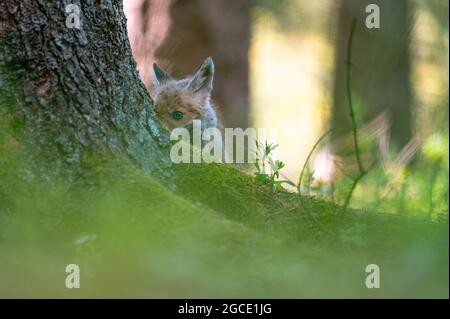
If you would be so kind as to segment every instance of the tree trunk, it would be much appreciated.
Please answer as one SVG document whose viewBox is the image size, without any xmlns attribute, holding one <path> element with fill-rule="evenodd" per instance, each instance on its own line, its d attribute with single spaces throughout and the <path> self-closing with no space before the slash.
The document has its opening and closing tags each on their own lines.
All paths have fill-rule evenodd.
<svg viewBox="0 0 450 319">
<path fill-rule="evenodd" d="M 144 169 L 163 175 L 170 163 L 167 150 L 167 140 L 156 119 L 151 99 L 140 79 L 131 53 L 121 1 L 117 0 L 47 1 L 43 0 L 1 0 L 0 5 L 0 110 L 14 114 L 20 121 L 26 141 L 50 163 L 53 172 L 69 169 L 77 171 L 87 150 L 98 152 L 103 149 L 129 159 Z M 81 11 L 81 25 L 79 29 L 66 27 L 66 5 L 72 3 L 78 5 Z"/>
</svg>

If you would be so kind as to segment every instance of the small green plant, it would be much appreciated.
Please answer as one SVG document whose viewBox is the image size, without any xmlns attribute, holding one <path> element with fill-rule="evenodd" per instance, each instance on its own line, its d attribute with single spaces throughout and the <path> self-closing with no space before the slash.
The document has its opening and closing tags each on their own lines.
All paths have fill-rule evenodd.
<svg viewBox="0 0 450 319">
<path fill-rule="evenodd" d="M 273 151 L 278 147 L 278 144 L 268 143 L 266 140 L 263 145 L 263 143 L 257 140 L 256 143 L 256 151 L 255 149 L 256 159 L 254 165 L 256 169 L 255 176 L 256 180 L 260 181 L 264 183 L 272 185 L 273 189 L 277 189 L 282 190 L 282 184 L 286 183 L 292 186 L 295 186 L 295 184 L 288 180 L 278 180 L 280 176 L 280 170 L 286 165 L 281 161 L 277 160 L 273 160 L 272 155 Z"/>
</svg>

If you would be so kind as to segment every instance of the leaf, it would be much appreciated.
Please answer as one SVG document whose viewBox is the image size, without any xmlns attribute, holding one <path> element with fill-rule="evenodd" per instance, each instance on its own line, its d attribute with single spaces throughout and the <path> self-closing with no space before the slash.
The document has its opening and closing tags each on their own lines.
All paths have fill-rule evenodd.
<svg viewBox="0 0 450 319">
<path fill-rule="evenodd" d="M 283 168 L 285 165 L 284 163 L 278 160 L 275 161 L 275 166 L 276 166 L 278 170 Z"/>
<path fill-rule="evenodd" d="M 256 166 L 257 171 L 260 171 L 259 160 L 257 159 L 254 164 L 255 168 Z"/>
</svg>

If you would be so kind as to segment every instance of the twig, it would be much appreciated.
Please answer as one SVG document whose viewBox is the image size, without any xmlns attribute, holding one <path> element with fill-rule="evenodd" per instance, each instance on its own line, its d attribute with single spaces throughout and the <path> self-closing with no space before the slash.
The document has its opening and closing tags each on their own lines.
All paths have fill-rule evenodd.
<svg viewBox="0 0 450 319">
<path fill-rule="evenodd" d="M 353 181 L 352 187 L 346 197 L 343 207 L 343 213 L 345 213 L 347 209 L 351 199 L 353 193 L 357 185 L 362 178 L 365 174 L 366 173 L 360 173 Z"/>
<path fill-rule="evenodd" d="M 347 67 L 347 73 L 346 82 L 347 92 L 349 111 L 351 119 L 352 127 L 352 131 L 355 151 L 355 155 L 358 165 L 359 173 L 357 177 L 353 180 L 352 186 L 346 198 L 344 203 L 342 212 L 345 213 L 350 203 L 351 198 L 356 187 L 359 182 L 364 176 L 367 173 L 364 168 L 361 161 L 360 153 L 358 143 L 357 129 L 355 115 L 353 107 L 352 97 L 351 92 L 351 56 L 353 39 L 355 31 L 356 23 L 356 18 L 354 18 L 351 25 L 350 33 L 348 42 L 347 53 L 347 59 L 346 63 Z"/>
<path fill-rule="evenodd" d="M 352 22 L 348 43 L 347 52 L 347 62 L 346 60 L 347 70 L 346 83 L 349 109 L 352 125 L 352 129 L 356 159 L 358 163 L 359 171 L 364 173 L 364 169 L 361 161 L 358 144 L 357 128 L 356 123 L 355 114 L 354 112 L 351 91 L 351 71 L 350 73 L 351 65 L 351 55 L 353 39 L 356 25 L 356 18 L 354 18 Z"/>
</svg>

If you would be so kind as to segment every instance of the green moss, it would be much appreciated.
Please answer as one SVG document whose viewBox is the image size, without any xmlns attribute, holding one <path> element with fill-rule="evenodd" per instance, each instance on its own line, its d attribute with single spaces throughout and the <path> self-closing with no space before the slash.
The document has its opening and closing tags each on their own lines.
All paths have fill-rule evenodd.
<svg viewBox="0 0 450 319">
<path fill-rule="evenodd" d="M 350 210 L 342 217 L 339 208 L 330 203 L 305 197 L 301 200 L 297 194 L 274 190 L 231 166 L 215 164 L 194 164 L 174 165 L 174 183 L 163 183 L 149 174 L 117 159 L 111 160 L 108 154 L 91 154 L 82 158 L 84 175 L 69 185 L 64 180 L 49 182 L 35 182 L 23 177 L 27 162 L 18 160 L 16 152 L 0 152 L 0 174 L 2 181 L 0 188 L 0 271 L 1 275 L 0 296 L 23 297 L 275 297 L 445 297 L 448 293 L 448 226 L 402 216 Z M 365 289 L 365 266 L 370 263 L 379 264 L 382 270 L 382 290 Z M 65 264 L 77 263 L 81 269 L 81 290 L 65 289 Z"/>
</svg>

